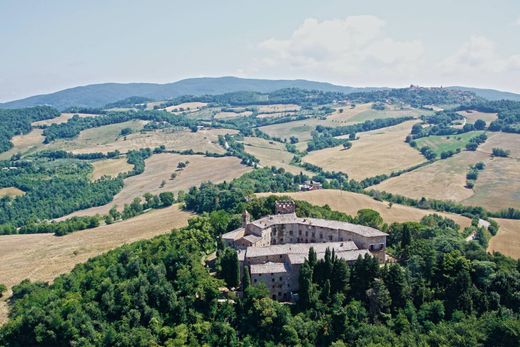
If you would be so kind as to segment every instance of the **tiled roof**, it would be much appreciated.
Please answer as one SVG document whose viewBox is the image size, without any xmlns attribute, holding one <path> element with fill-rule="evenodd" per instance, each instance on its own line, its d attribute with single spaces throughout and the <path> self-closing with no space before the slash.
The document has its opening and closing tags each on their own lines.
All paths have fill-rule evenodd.
<svg viewBox="0 0 520 347">
<path fill-rule="evenodd" d="M 298 218 L 294 212 L 290 214 L 286 214 L 270 215 L 254 221 L 250 223 L 262 229 L 268 228 L 274 225 L 283 224 L 300 224 L 320 227 L 333 229 L 346 230 L 366 237 L 387 236 L 387 234 L 377 229 L 370 227 L 346 222 L 313 218 Z"/>
<path fill-rule="evenodd" d="M 266 247 L 248 247 L 246 253 L 246 258 L 253 257 L 266 256 L 284 254 L 300 254 L 307 255 L 311 246 L 318 253 L 324 253 L 327 248 L 333 249 L 336 252 L 351 250 L 356 250 L 358 249 L 354 242 L 350 241 L 344 241 L 342 242 L 314 243 L 291 243 L 287 244 L 273 245 Z"/>
<path fill-rule="evenodd" d="M 253 244 L 254 244 L 258 241 L 262 239 L 260 236 L 258 236 L 251 234 L 252 235 L 248 235 L 242 238 L 252 243 Z"/>
<path fill-rule="evenodd" d="M 268 263 L 260 264 L 250 265 L 250 273 L 253 274 L 257 274 L 278 273 L 285 273 L 289 272 L 285 264 L 281 263 L 267 262 Z"/>
<path fill-rule="evenodd" d="M 238 228 L 238 229 L 231 231 L 222 235 L 222 239 L 231 240 L 236 240 L 244 236 L 245 232 L 245 229 L 243 228 Z"/>
</svg>

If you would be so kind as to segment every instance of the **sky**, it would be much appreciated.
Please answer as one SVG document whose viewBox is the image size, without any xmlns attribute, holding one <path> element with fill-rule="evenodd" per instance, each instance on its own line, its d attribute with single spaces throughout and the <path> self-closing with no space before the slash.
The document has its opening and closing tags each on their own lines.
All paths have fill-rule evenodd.
<svg viewBox="0 0 520 347">
<path fill-rule="evenodd" d="M 46 0 L 0 0 L 0 102 L 87 84 L 110 82 L 144 82 L 167 83 L 185 78 L 208 76 L 232 76 L 277 79 L 307 79 L 352 86 L 376 86 L 403 87 L 412 84 L 425 86 L 458 85 L 506 90 L 520 93 L 520 0 L 461 0 L 411 1 L 407 0 L 353 1 L 264 0 L 260 1 L 238 0 L 201 1 L 151 0 L 144 1 L 122 0 Z"/>
</svg>

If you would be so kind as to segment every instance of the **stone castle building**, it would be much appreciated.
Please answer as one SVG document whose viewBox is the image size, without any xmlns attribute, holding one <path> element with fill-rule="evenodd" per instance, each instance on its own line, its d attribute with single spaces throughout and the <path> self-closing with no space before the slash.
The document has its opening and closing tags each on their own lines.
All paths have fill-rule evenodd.
<svg viewBox="0 0 520 347">
<path fill-rule="evenodd" d="M 243 227 L 227 233 L 222 236 L 223 244 L 237 249 L 241 267 L 248 266 L 253 284 L 263 282 L 268 288 L 273 299 L 289 301 L 294 299 L 293 294 L 299 290 L 298 285 L 299 271 L 311 247 L 315 250 L 319 259 L 323 258 L 327 248 L 334 250 L 336 256 L 352 263 L 360 256 L 370 255 L 374 256 L 381 262 L 385 261 L 386 234 L 374 228 L 345 222 L 313 218 L 300 218 L 296 216 L 294 201 L 278 201 L 275 207 L 275 214 L 252 221 L 248 212 L 244 212 L 242 217 Z"/>
</svg>

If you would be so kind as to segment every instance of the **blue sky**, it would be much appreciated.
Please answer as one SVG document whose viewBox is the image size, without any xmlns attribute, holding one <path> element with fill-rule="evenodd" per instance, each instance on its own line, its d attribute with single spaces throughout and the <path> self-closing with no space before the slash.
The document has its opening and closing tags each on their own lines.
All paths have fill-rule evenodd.
<svg viewBox="0 0 520 347">
<path fill-rule="evenodd" d="M 190 77 L 231 75 L 264 78 L 302 78 L 355 86 L 460 85 L 492 88 L 520 92 L 520 1 L 511 0 L 485 1 L 480 0 L 436 1 L 336 1 L 332 0 L 312 1 L 271 0 L 253 1 L 130 1 L 74 1 L 27 1 L 0 0 L 0 102 L 81 85 L 104 82 L 155 82 L 164 83 Z"/>
</svg>

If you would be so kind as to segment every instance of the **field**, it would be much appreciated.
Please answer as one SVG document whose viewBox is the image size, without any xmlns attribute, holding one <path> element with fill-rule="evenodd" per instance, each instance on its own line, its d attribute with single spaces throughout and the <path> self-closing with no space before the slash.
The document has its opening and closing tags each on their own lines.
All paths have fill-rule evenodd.
<svg viewBox="0 0 520 347">
<path fill-rule="evenodd" d="M 442 152 L 448 151 L 452 151 L 454 152 L 458 149 L 463 150 L 471 138 L 479 135 L 483 133 L 483 131 L 472 131 L 457 135 L 439 136 L 433 136 L 423 137 L 416 140 L 418 150 L 424 146 L 428 146 L 437 154 L 438 158 Z"/>
<path fill-rule="evenodd" d="M 282 195 L 289 196 L 296 200 L 303 200 L 319 206 L 327 205 L 332 209 L 354 216 L 356 215 L 358 210 L 366 208 L 372 209 L 380 213 L 385 223 L 413 221 L 418 221 L 424 216 L 435 213 L 454 220 L 455 222 L 463 227 L 469 226 L 472 222 L 469 218 L 454 214 L 425 210 L 407 206 L 395 204 L 390 208 L 387 202 L 376 201 L 367 195 L 337 190 L 317 190 L 316 191 L 289 193 L 277 193 L 274 195 Z M 272 193 L 261 193 L 256 196 L 268 196 Z"/>
<path fill-rule="evenodd" d="M 311 139 L 311 132 L 315 129 L 317 125 L 330 126 L 334 126 L 332 122 L 316 118 L 307 119 L 271 125 L 260 127 L 260 130 L 264 132 L 273 137 L 278 137 L 284 139 L 288 139 L 292 136 L 297 137 L 301 141 L 306 141 Z"/>
<path fill-rule="evenodd" d="M 155 194 L 165 191 L 178 192 L 182 190 L 187 191 L 190 187 L 199 185 L 200 183 L 210 181 L 217 183 L 224 181 L 229 181 L 249 171 L 251 169 L 240 164 L 240 160 L 234 157 L 211 158 L 198 155 L 184 155 L 165 153 L 154 155 L 145 161 L 145 170 L 142 174 L 125 179 L 125 185 L 122 191 L 116 195 L 111 203 L 101 206 L 91 208 L 75 212 L 67 216 L 60 218 L 60 220 L 75 216 L 82 216 L 100 214 L 106 214 L 112 206 L 117 205 L 120 210 L 124 205 L 132 202 L 134 198 L 141 197 L 148 192 Z M 189 161 L 188 166 L 181 171 L 177 171 L 177 164 L 181 162 Z M 170 179 L 172 173 L 177 173 L 175 179 Z M 164 180 L 164 186 L 161 186 Z"/>
<path fill-rule="evenodd" d="M 216 119 L 231 119 L 241 117 L 247 117 L 253 114 L 252 113 L 251 111 L 234 112 L 226 111 L 225 111 L 217 113 L 214 117 Z"/>
<path fill-rule="evenodd" d="M 77 115 L 80 117 L 93 117 L 97 116 L 93 114 L 75 113 L 60 113 L 62 114 L 58 117 L 51 119 L 34 122 L 33 121 L 32 126 L 38 127 L 39 126 L 48 126 L 52 124 L 58 124 L 65 123 L 75 115 Z"/>
<path fill-rule="evenodd" d="M 511 152 L 509 158 L 516 159 L 520 159 L 520 134 L 516 134 L 499 132 L 494 132 L 492 133 L 488 133 L 488 140 L 483 144 L 479 146 L 478 151 L 480 151 L 488 154 L 492 154 L 492 149 L 497 147 L 505 149 Z"/>
<path fill-rule="evenodd" d="M 358 134 L 359 139 L 352 142 L 352 148 L 346 150 L 341 146 L 315 151 L 304 157 L 303 160 L 312 164 L 319 166 L 328 171 L 339 171 L 347 173 L 349 177 L 358 180 L 382 174 L 388 174 L 394 171 L 407 168 L 425 161 L 424 157 L 416 150 L 411 147 L 404 141 L 415 121 L 410 121 L 394 126 Z"/>
<path fill-rule="evenodd" d="M 129 128 L 136 132 L 140 131 L 147 122 L 139 120 L 134 120 L 121 123 L 117 123 L 89 129 L 82 131 L 77 137 L 70 139 L 59 139 L 45 146 L 43 149 L 64 150 L 80 153 L 102 152 L 98 149 L 113 143 L 123 142 L 124 140 L 120 135 L 121 130 L 125 128 Z M 116 148 L 110 149 L 115 151 Z"/>
<path fill-rule="evenodd" d="M 133 169 L 132 165 L 127 163 L 127 158 L 119 158 L 117 159 L 109 159 L 96 161 L 92 163 L 94 170 L 92 175 L 92 179 L 96 180 L 104 176 L 108 176 L 115 177 L 120 173 L 127 172 Z"/>
<path fill-rule="evenodd" d="M 395 118 L 405 116 L 410 116 L 417 117 L 423 114 L 431 114 L 431 111 L 408 108 L 401 108 L 395 105 L 386 105 L 387 109 L 383 110 L 373 110 L 370 103 L 357 105 L 353 108 L 348 105 L 340 107 L 336 106 L 334 112 L 323 119 L 319 118 L 313 118 L 261 127 L 260 129 L 271 136 L 287 139 L 294 135 L 301 141 L 308 141 L 311 137 L 311 132 L 319 125 L 333 127 L 348 125 L 376 119 L 389 118 Z"/>
<path fill-rule="evenodd" d="M 289 112 L 293 112 L 298 111 L 302 108 L 298 105 L 294 104 L 273 104 L 271 105 L 263 105 L 257 106 L 258 113 L 272 113 Z"/>
<path fill-rule="evenodd" d="M 285 170 L 294 174 L 298 174 L 302 172 L 313 177 L 313 174 L 299 167 L 290 164 L 293 157 L 293 154 L 287 151 L 285 145 L 278 142 L 265 140 L 265 139 L 254 137 L 246 137 L 244 139 L 245 151 L 253 155 L 260 160 L 260 165 L 269 167 L 274 166 L 285 169 Z"/>
<path fill-rule="evenodd" d="M 389 105 L 385 105 L 385 110 L 376 110 L 372 109 L 372 103 L 355 105 L 354 109 L 351 106 L 337 107 L 335 112 L 327 117 L 327 119 L 336 122 L 350 124 L 362 122 L 370 120 L 389 118 L 394 118 L 406 116 L 419 117 L 417 116 L 432 114 L 431 111 L 391 104 Z"/>
<path fill-rule="evenodd" d="M 488 248 L 488 252 L 498 251 L 504 254 L 512 257 L 516 259 L 520 259 L 520 220 L 500 219 L 495 219 L 500 226 L 499 231 L 497 235 L 491 238 L 489 242 Z"/>
<path fill-rule="evenodd" d="M 42 134 L 44 130 L 40 129 L 34 129 L 27 134 L 14 136 L 11 141 L 13 143 L 13 147 L 9 150 L 0 154 L 0 160 L 5 160 L 9 159 L 13 155 L 19 153 L 23 154 L 27 154 L 38 150 L 44 146 L 43 142 L 44 138 Z"/>
<path fill-rule="evenodd" d="M 62 237 L 57 237 L 50 234 L 37 234 L 0 236 L 0 280 L 9 288 L 27 278 L 33 281 L 51 281 L 58 276 L 71 270 L 75 265 L 86 261 L 90 258 L 122 245 L 144 239 L 148 239 L 161 234 L 167 233 L 171 230 L 185 225 L 192 214 L 180 210 L 178 204 L 168 208 L 155 210 L 125 221 L 88 230 L 76 232 Z M 0 324 L 6 321 L 7 307 L 5 299 L 0 299 Z"/>
<path fill-rule="evenodd" d="M 436 199 L 459 201 L 469 198 L 473 195 L 473 190 L 465 188 L 466 180 L 466 174 L 470 165 L 472 165 L 479 161 L 485 161 L 489 156 L 479 152 L 472 152 L 464 151 L 447 159 L 437 161 L 432 164 L 387 180 L 373 187 L 374 189 L 398 194 L 417 199 L 424 197 Z M 480 183 L 477 179 L 477 185 Z"/>
<path fill-rule="evenodd" d="M 105 153 L 117 150 L 124 153 L 130 150 L 134 150 L 148 147 L 153 148 L 163 145 L 168 149 L 183 150 L 191 150 L 198 152 L 225 153 L 225 151 L 218 143 L 218 135 L 237 132 L 235 130 L 221 129 L 200 130 L 195 133 L 184 129 L 180 130 L 166 129 L 142 132 L 137 131 L 145 124 L 139 121 L 116 124 L 107 126 L 83 131 L 76 139 L 68 140 L 60 140 L 50 145 L 51 148 L 66 149 L 75 153 L 80 153 L 101 152 Z M 133 127 L 136 132 L 125 137 L 120 137 L 119 133 L 123 127 Z"/>
<path fill-rule="evenodd" d="M 520 160 L 507 158 L 490 158 L 485 161 L 486 167 L 479 175 L 474 187 L 474 194 L 461 202 L 466 205 L 473 205 L 482 206 L 492 211 L 496 211 L 512 207 L 520 210 Z"/>
<path fill-rule="evenodd" d="M 492 121 L 493 121 L 497 119 L 497 114 L 495 113 L 488 113 L 471 110 L 467 111 L 463 111 L 457 112 L 466 118 L 467 125 L 468 124 L 474 124 L 476 120 L 480 119 L 485 121 L 488 126 Z"/>
<path fill-rule="evenodd" d="M 178 112 L 191 111 L 195 111 L 206 106 L 208 104 L 201 102 L 185 102 L 187 103 L 182 103 L 177 105 L 166 107 L 165 110 L 169 112 Z"/>
<path fill-rule="evenodd" d="M 0 198 L 7 196 L 12 197 L 20 196 L 25 194 L 25 192 L 15 187 L 7 187 L 5 188 L 0 188 Z"/>
</svg>

